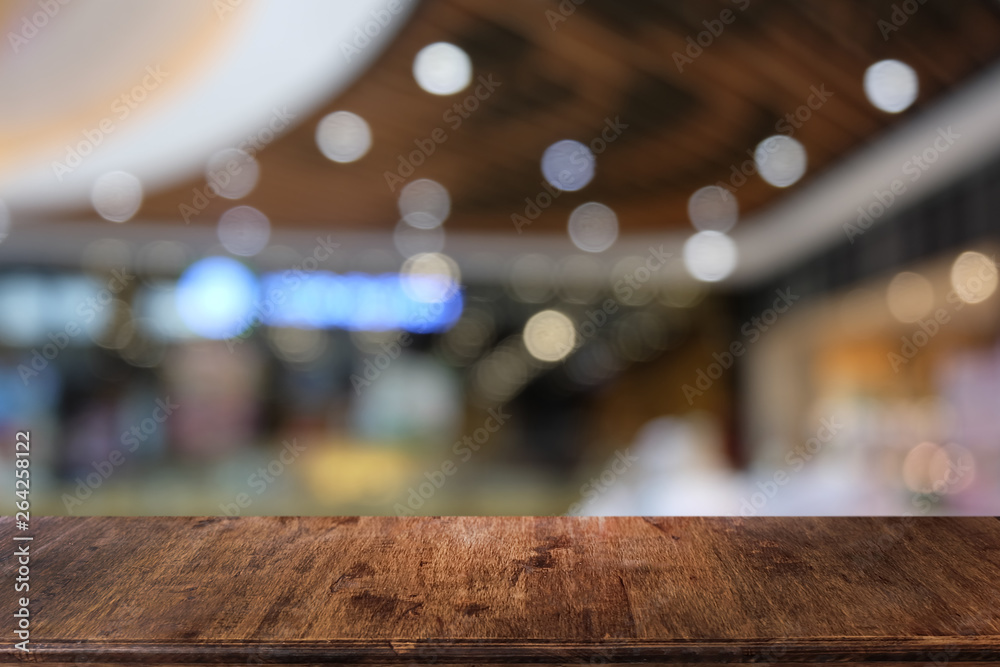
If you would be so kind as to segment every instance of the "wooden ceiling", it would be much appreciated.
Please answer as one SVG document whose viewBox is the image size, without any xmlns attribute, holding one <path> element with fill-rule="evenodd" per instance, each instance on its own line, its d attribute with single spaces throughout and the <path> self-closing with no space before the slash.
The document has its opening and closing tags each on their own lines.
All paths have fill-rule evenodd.
<svg viewBox="0 0 1000 667">
<path fill-rule="evenodd" d="M 526 200 L 542 192 L 540 158 L 547 145 L 566 137 L 587 143 L 599 136 L 608 118 L 628 126 L 597 158 L 597 177 L 582 191 L 563 194 L 531 224 L 530 233 L 563 233 L 569 212 L 580 203 L 599 200 L 617 211 L 623 234 L 690 229 L 686 211 L 688 196 L 699 187 L 726 180 L 761 140 L 775 133 L 780 121 L 806 103 L 814 86 L 833 93 L 793 134 L 807 149 L 809 168 L 797 189 L 838 160 L 947 93 L 1000 56 L 1000 4 L 992 0 L 849 0 L 721 0 L 693 2 L 585 0 L 581 3 L 528 0 L 428 0 L 417 7 L 392 44 L 348 90 L 260 153 L 261 182 L 243 202 L 260 208 L 277 226 L 390 232 L 400 216 L 385 176 L 438 127 L 448 137 L 410 178 L 433 178 L 449 188 L 454 204 L 446 229 L 515 233 L 511 215 L 524 212 Z M 419 89 L 412 75 L 413 57 L 423 46 L 440 40 L 455 43 L 471 56 L 476 74 L 501 83 L 456 129 L 446 112 L 473 92 L 475 86 L 449 98 L 431 95 Z M 918 102 L 897 116 L 874 109 L 861 87 L 865 68 L 883 58 L 898 58 L 913 66 L 921 80 Z M 315 145 L 315 125 L 326 113 L 343 109 L 362 115 L 372 127 L 374 144 L 359 162 L 339 165 L 324 158 Z M 180 222 L 178 209 L 204 181 L 199 179 L 148 197 L 139 217 Z M 728 9 L 734 20 L 681 72 L 673 56 Z M 736 191 L 743 216 L 787 193 L 754 177 Z M 216 200 L 193 222 L 212 225 L 232 202 Z M 895 14 L 898 30 L 893 30 L 893 5 L 915 10 L 913 15 Z"/>
</svg>

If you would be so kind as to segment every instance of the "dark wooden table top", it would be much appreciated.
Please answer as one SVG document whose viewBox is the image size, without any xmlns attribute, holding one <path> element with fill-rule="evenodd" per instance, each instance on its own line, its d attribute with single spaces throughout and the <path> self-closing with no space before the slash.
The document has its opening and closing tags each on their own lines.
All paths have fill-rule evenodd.
<svg viewBox="0 0 1000 667">
<path fill-rule="evenodd" d="M 383 518 L 44 518 L 32 520 L 30 592 L 31 653 L 15 650 L 11 610 L 15 608 L 13 520 L 0 518 L 1 582 L 0 662 L 189 664 L 194 663 L 605 663 L 870 662 L 933 665 L 1000 662 L 1000 520 L 993 518 Z"/>
</svg>

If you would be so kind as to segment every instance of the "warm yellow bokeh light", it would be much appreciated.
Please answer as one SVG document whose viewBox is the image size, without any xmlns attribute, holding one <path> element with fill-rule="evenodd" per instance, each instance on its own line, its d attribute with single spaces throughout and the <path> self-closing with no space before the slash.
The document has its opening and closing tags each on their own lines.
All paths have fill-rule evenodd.
<svg viewBox="0 0 1000 667">
<path fill-rule="evenodd" d="M 989 297 L 996 291 L 998 283 L 998 273 L 996 265 L 991 259 L 978 252 L 964 252 L 953 263 L 951 271 L 951 284 L 960 299 L 965 302 L 971 304 L 982 302 Z"/>
<path fill-rule="evenodd" d="M 523 333 L 525 346 L 530 354 L 535 358 L 544 362 L 557 362 L 567 357 L 576 345 L 576 334 L 573 322 L 565 315 L 555 310 L 544 310 L 531 317 L 526 324 Z"/>
</svg>

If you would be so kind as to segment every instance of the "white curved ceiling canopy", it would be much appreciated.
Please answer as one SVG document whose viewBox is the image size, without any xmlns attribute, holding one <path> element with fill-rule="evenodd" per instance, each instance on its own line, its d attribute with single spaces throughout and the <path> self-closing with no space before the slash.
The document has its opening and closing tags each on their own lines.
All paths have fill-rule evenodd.
<svg viewBox="0 0 1000 667">
<path fill-rule="evenodd" d="M 243 146 L 254 152 L 344 88 L 372 62 L 406 21 L 415 1 L 395 0 L 160 0 L 137 3 L 131 0 L 90 0 L 83 2 L 19 0 L 0 11 L 6 50 L 0 58 L 0 196 L 13 211 L 34 213 L 87 205 L 93 182 L 108 171 L 126 171 L 139 177 L 149 192 L 203 172 L 208 157 L 221 148 Z"/>
</svg>

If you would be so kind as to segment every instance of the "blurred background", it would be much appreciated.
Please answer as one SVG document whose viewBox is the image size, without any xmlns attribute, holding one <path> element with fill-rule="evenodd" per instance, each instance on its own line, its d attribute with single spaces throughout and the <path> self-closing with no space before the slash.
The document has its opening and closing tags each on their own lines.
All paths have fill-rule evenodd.
<svg viewBox="0 0 1000 667">
<path fill-rule="evenodd" d="M 1000 230 L 1000 6 L 996 0 L 705 1 L 515 0 L 162 0 L 8 0 L 0 4 L 0 337 L 0 434 L 31 431 L 34 512 L 41 514 L 642 514 L 651 515 L 1000 514 L 1000 319 L 996 254 Z M 2 448 L 0 475 L 13 480 L 13 447 Z"/>
</svg>

